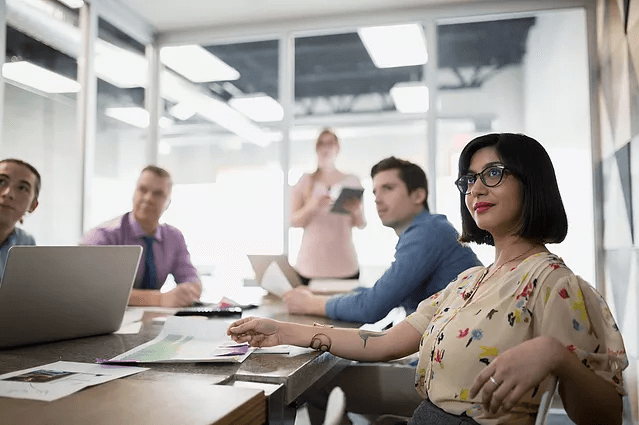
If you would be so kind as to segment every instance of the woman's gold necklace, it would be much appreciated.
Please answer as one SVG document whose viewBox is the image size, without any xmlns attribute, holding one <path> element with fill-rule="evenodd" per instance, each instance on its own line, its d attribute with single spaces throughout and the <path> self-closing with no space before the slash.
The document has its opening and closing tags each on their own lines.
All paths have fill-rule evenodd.
<svg viewBox="0 0 639 425">
<path fill-rule="evenodd" d="M 518 259 L 522 257 L 534 249 L 538 244 L 533 244 L 529 249 L 522 253 L 518 255 L 503 263 L 498 267 L 491 273 L 486 275 L 480 279 L 479 283 L 482 283 L 486 281 L 492 277 L 503 267 L 507 264 L 517 260 Z"/>
</svg>

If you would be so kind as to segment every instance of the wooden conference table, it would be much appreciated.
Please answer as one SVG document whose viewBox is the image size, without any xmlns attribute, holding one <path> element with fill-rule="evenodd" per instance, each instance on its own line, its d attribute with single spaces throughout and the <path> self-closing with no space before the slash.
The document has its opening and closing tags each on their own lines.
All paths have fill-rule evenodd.
<svg viewBox="0 0 639 425">
<path fill-rule="evenodd" d="M 240 364 L 200 363 L 144 364 L 149 370 L 87 389 L 52 402 L 16 399 L 0 397 L 0 423 L 23 424 L 123 423 L 132 424 L 154 423 L 160 424 L 181 423 L 204 424 L 294 424 L 295 400 L 314 383 L 337 373 L 345 364 L 329 353 L 301 349 L 288 354 L 253 354 Z M 93 363 L 99 358 L 108 359 L 154 339 L 164 325 L 153 318 L 169 314 L 145 311 L 140 332 L 136 334 L 111 334 L 0 350 L 0 374 L 34 367 L 58 361 Z M 325 318 L 288 315 L 280 299 L 267 294 L 258 309 L 245 311 L 244 315 L 251 315 L 308 324 L 317 322 L 355 328 L 358 324 L 332 321 Z"/>
</svg>

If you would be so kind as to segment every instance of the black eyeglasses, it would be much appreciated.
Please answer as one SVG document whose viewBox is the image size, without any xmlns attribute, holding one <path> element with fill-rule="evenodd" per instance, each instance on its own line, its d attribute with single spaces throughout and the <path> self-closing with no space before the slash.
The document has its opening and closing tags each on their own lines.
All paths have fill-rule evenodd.
<svg viewBox="0 0 639 425">
<path fill-rule="evenodd" d="M 477 180 L 478 175 L 484 185 L 488 187 L 493 187 L 498 185 L 502 181 L 504 174 L 509 170 L 503 165 L 492 165 L 477 173 L 464 175 L 455 181 L 455 184 L 462 194 L 469 194 L 473 186 Z"/>
</svg>

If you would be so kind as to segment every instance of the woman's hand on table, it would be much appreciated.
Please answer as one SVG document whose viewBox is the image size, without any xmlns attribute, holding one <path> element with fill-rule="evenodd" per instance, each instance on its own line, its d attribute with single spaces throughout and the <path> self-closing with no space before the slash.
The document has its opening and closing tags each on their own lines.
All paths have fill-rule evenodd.
<svg viewBox="0 0 639 425">
<path fill-rule="evenodd" d="M 243 318 L 232 323 L 227 330 L 227 333 L 235 342 L 240 343 L 246 342 L 255 347 L 269 347 L 283 344 L 281 340 L 280 329 L 280 322 L 271 319 L 251 317 Z"/>
</svg>

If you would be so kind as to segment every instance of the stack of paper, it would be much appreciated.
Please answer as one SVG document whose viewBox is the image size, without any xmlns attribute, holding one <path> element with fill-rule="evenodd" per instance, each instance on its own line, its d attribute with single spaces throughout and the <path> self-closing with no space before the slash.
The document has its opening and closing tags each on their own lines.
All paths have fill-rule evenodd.
<svg viewBox="0 0 639 425">
<path fill-rule="evenodd" d="M 109 360 L 101 360 L 102 363 L 157 363 L 180 362 L 232 362 L 236 363 L 244 361 L 253 350 L 246 344 L 236 344 L 226 334 L 226 330 L 232 321 L 218 319 L 204 320 L 200 318 L 168 316 L 161 332 L 155 339 Z"/>
<path fill-rule="evenodd" d="M 50 401 L 72 394 L 84 388 L 100 384 L 147 370 L 147 368 L 116 366 L 59 361 L 54 363 L 5 374 L 0 376 L 0 397 L 6 397 Z"/>
</svg>

